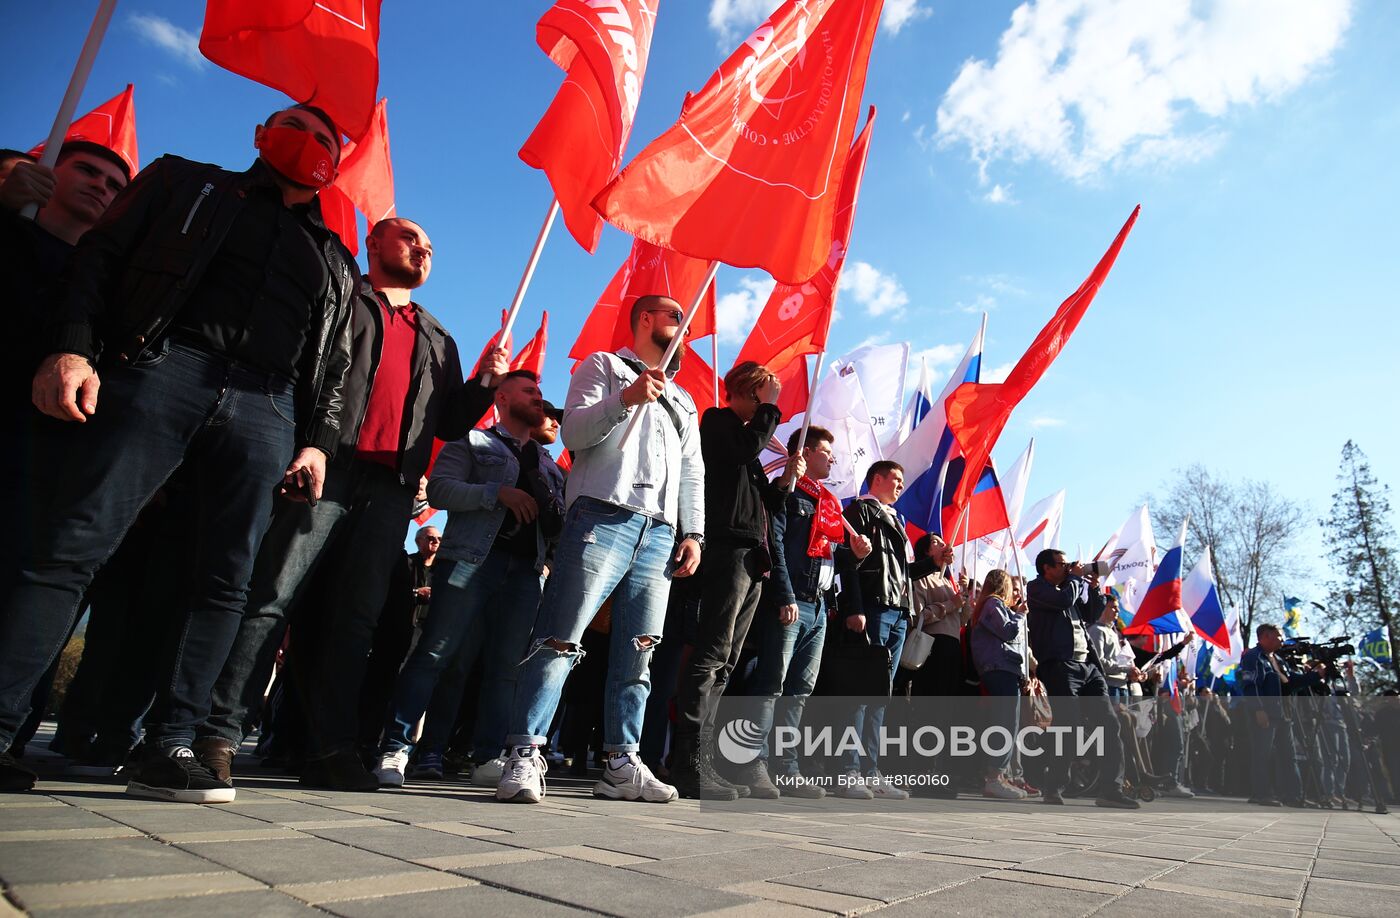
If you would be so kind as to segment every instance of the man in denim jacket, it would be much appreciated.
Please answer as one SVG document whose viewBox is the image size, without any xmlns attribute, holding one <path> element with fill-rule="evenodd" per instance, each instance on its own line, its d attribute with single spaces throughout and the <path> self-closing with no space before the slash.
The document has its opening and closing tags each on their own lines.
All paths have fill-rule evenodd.
<svg viewBox="0 0 1400 918">
<path fill-rule="evenodd" d="M 459 652 L 481 657 L 484 665 L 475 747 L 478 751 L 503 748 L 508 714 L 515 693 L 517 662 L 523 657 L 540 601 L 546 555 L 562 524 L 564 476 L 552 459 L 530 436 L 544 420 L 544 405 L 536 376 L 528 370 L 508 372 L 497 388 L 495 399 L 499 422 L 488 430 L 472 430 L 466 437 L 444 447 L 436 460 L 427 488 L 430 505 L 448 511 L 448 521 L 434 569 L 429 612 L 419 640 L 399 674 L 375 774 L 382 786 L 402 786 L 415 726 L 428 707 L 440 677 Z"/>
</svg>

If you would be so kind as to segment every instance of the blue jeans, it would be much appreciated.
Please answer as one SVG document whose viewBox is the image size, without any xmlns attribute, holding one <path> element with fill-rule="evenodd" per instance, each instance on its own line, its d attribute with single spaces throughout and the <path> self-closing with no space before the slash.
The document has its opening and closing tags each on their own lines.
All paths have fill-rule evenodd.
<svg viewBox="0 0 1400 918">
<path fill-rule="evenodd" d="M 881 731 L 887 708 L 887 701 L 881 700 L 858 705 L 855 709 L 852 723 L 860 740 L 864 755 L 851 749 L 843 753 L 843 763 L 846 770 L 861 770 L 863 763 L 865 775 L 869 776 L 877 773 Z M 891 654 L 889 667 L 891 684 L 898 665 L 908 626 L 908 617 L 905 610 L 885 607 L 866 613 L 866 634 L 872 644 L 888 648 Z"/>
<path fill-rule="evenodd" d="M 649 661 L 662 633 L 673 565 L 672 556 L 676 542 L 674 530 L 667 523 L 600 500 L 580 496 L 568 509 L 528 651 L 520 667 L 508 746 L 543 745 L 568 674 L 582 656 L 581 636 L 605 601 L 612 597 L 609 670 L 604 693 L 604 750 L 610 752 L 638 751 L 645 705 L 650 690 Z M 550 641 L 568 646 L 568 650 L 555 649 Z"/>
<path fill-rule="evenodd" d="M 1001 726 L 1008 729 L 1014 739 L 1019 727 L 1021 677 L 1019 673 L 999 670 L 988 670 L 980 674 L 981 682 L 988 695 L 983 699 L 988 716 L 985 727 Z M 1006 774 L 1011 763 L 1015 743 L 1009 745 L 1005 753 L 998 755 L 988 755 L 986 766 L 989 775 Z"/>
<path fill-rule="evenodd" d="M 289 621 L 293 622 L 293 667 L 316 755 L 349 750 L 356 744 L 358 691 L 394 564 L 399 559 L 412 508 L 413 493 L 389 467 L 348 457 L 329 466 L 322 495 L 315 507 L 278 499 L 271 523 L 254 565 L 246 611 L 238 625 L 236 638 L 214 686 L 210 715 L 198 730 L 201 737 L 216 737 L 237 744 L 250 732 L 250 721 L 257 716 Z M 315 573 L 323 563 L 335 570 L 334 587 L 325 597 L 310 595 Z"/>
<path fill-rule="evenodd" d="M 826 615 L 823 601 L 819 598 L 816 602 L 797 601 L 798 616 L 794 624 L 784 625 L 779 623 L 776 609 L 766 607 L 760 610 L 760 647 L 751 692 L 765 697 L 758 712 L 757 725 L 762 736 L 768 737 L 775 726 L 796 729 L 800 726 L 806 701 L 814 689 L 821 661 L 826 629 Z M 790 747 L 777 754 L 775 774 L 796 776 L 799 772 L 797 756 Z M 763 758 L 768 761 L 772 747 L 770 739 L 764 746 Z"/>
<path fill-rule="evenodd" d="M 186 595 L 158 657 L 156 700 L 146 719 L 148 741 L 163 747 L 189 744 L 208 712 L 211 689 L 237 632 L 258 547 L 270 513 L 275 488 L 292 457 L 295 443 L 293 386 L 289 381 L 201 351 L 172 344 L 168 351 L 139 366 L 104 366 L 98 412 L 73 434 L 61 473 L 55 476 L 45 524 L 0 615 L 0 748 L 6 748 L 25 718 L 32 687 L 59 652 L 96 570 L 112 555 L 139 512 L 182 462 L 194 480 L 195 523 L 188 535 L 196 556 Z"/>
<path fill-rule="evenodd" d="M 414 727 L 427 708 L 442 674 L 454 662 L 468 672 L 479 655 L 484 659 L 474 747 L 478 755 L 503 746 L 507 729 L 506 720 L 515 695 L 518 662 L 525 652 L 541 599 L 540 579 L 532 559 L 494 548 L 479 565 L 462 560 L 439 559 L 433 566 L 431 605 L 419 639 L 399 675 L 382 748 L 385 753 L 412 747 Z"/>
</svg>

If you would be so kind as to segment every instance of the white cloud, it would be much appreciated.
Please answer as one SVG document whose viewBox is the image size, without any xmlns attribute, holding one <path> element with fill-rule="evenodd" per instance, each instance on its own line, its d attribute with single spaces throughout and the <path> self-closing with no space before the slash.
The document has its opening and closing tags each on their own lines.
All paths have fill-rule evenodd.
<svg viewBox="0 0 1400 918">
<path fill-rule="evenodd" d="M 1044 161 L 1071 179 L 1083 180 L 1106 168 L 1177 163 L 1208 157 L 1223 141 L 1218 128 L 1185 126 L 1188 114 L 1217 120 L 1239 107 L 1275 100 L 1299 86 L 1328 61 L 1350 23 L 1352 0 L 1156 0 L 1150 4 L 1124 0 L 1028 0 L 1014 10 L 994 61 L 968 59 L 947 91 L 936 114 L 941 145 L 966 144 L 985 185 L 987 164 L 999 159 Z"/>
<path fill-rule="evenodd" d="M 1016 200 L 1012 197 L 1010 184 L 1004 185 L 997 183 L 982 197 L 985 201 L 992 204 L 1016 204 Z"/>
<path fill-rule="evenodd" d="M 986 383 L 999 383 L 1004 382 L 1015 364 L 1009 363 L 1005 363 L 981 373 L 981 382 Z"/>
<path fill-rule="evenodd" d="M 709 26 L 725 41 L 734 40 L 763 21 L 781 4 L 781 0 L 711 0 L 708 16 Z M 917 0 L 886 0 L 881 22 L 881 29 L 892 35 L 898 34 L 904 26 L 915 20 L 929 16 L 932 11 Z"/>
<path fill-rule="evenodd" d="M 994 310 L 998 304 L 996 298 L 984 293 L 978 293 L 970 304 L 961 300 L 954 304 L 954 309 L 960 312 L 968 314 L 980 314 Z"/>
<path fill-rule="evenodd" d="M 199 36 L 195 33 L 177 26 L 165 18 L 156 15 L 137 13 L 129 16 L 127 20 L 131 27 L 146 41 L 170 53 L 182 63 L 196 69 L 203 69 L 206 65 L 206 61 L 199 49 Z"/>
<path fill-rule="evenodd" d="M 1038 430 L 1041 429 L 1061 427 L 1065 425 L 1066 421 L 1062 419 L 1048 416 L 1039 416 L 1032 419 L 1029 423 L 1031 427 Z"/>
<path fill-rule="evenodd" d="M 775 286 L 775 282 L 770 278 L 755 276 L 744 276 L 738 280 L 738 289 L 720 296 L 716 304 L 718 337 L 721 342 L 738 344 L 746 340 Z"/>
<path fill-rule="evenodd" d="M 941 344 L 915 351 L 910 354 L 908 379 L 911 385 L 917 384 L 922 365 L 926 362 L 932 380 L 937 381 L 956 365 L 966 351 L 966 343 L 955 343 L 951 344 Z"/>
<path fill-rule="evenodd" d="M 868 263 L 860 261 L 851 261 L 844 266 L 839 284 L 839 290 L 848 292 L 855 301 L 864 307 L 867 314 L 873 317 L 884 316 L 895 318 L 902 316 L 904 306 L 908 304 L 909 297 L 894 275 L 884 273 Z"/>
</svg>

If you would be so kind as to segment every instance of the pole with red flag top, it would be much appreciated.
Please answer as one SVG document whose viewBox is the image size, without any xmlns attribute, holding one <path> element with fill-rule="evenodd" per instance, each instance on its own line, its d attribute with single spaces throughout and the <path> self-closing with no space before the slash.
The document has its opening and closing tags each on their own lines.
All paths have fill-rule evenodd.
<svg viewBox="0 0 1400 918">
<path fill-rule="evenodd" d="M 65 136 L 72 122 L 77 105 L 84 89 L 115 8 L 117 0 L 100 0 L 98 8 L 50 131 L 39 163 L 46 168 L 51 168 L 55 165 Z M 32 221 L 38 212 L 37 203 L 30 203 L 21 208 L 20 215 Z"/>
<path fill-rule="evenodd" d="M 501 346 L 507 346 L 510 333 L 518 315 L 528 288 L 541 256 L 545 244 L 560 207 L 558 197 L 552 197 L 547 215 L 539 232 L 513 300 L 505 318 L 498 340 Z M 490 373 L 482 374 L 481 383 L 482 387 L 490 387 L 492 381 Z"/>
<path fill-rule="evenodd" d="M 707 291 L 713 282 L 720 266 L 720 261 L 711 261 L 704 280 L 698 288 L 693 301 L 687 310 L 681 324 L 666 350 L 658 366 L 663 369 L 670 366 L 680 347 L 684 344 L 686 333 L 703 302 Z M 619 449 L 625 448 L 641 416 L 640 406 L 633 414 L 618 444 Z"/>
</svg>

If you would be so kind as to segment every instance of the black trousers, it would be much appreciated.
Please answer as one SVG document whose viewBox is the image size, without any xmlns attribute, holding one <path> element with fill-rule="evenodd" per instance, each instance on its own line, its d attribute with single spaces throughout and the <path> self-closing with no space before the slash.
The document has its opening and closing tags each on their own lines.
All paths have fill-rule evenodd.
<svg viewBox="0 0 1400 918">
<path fill-rule="evenodd" d="M 1090 662 L 1060 661 L 1045 661 L 1038 664 L 1037 674 L 1052 699 L 1052 710 L 1055 726 L 1102 728 L 1104 732 L 1103 753 L 1098 790 L 1101 794 L 1121 789 L 1124 777 L 1124 755 L 1119 723 L 1108 696 L 1107 684 L 1098 666 Z M 1064 744 L 1064 755 L 1053 755 L 1054 743 L 1046 742 L 1045 791 L 1061 792 L 1067 783 L 1069 767 L 1075 744 L 1071 736 Z M 1072 697 L 1078 700 L 1062 704 L 1055 703 L 1058 699 Z"/>
</svg>

